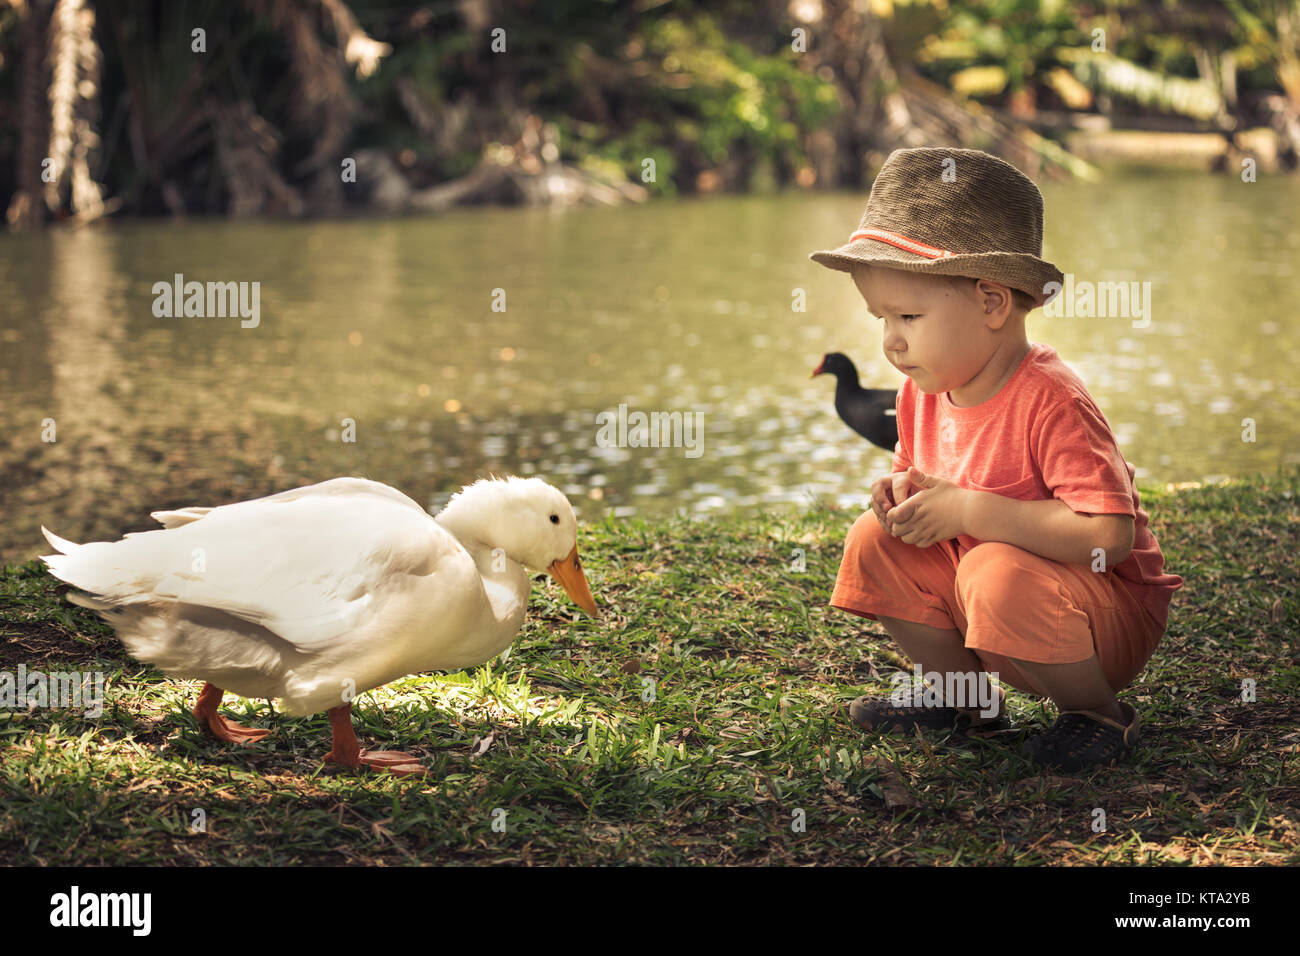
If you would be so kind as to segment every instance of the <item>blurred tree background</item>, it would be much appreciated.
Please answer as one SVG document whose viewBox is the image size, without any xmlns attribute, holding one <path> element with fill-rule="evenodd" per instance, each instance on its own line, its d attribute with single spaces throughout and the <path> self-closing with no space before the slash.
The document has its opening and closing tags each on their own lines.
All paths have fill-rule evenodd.
<svg viewBox="0 0 1300 956">
<path fill-rule="evenodd" d="M 1093 168 L 1067 148 L 1069 130 L 1115 128 L 1222 137 L 1218 168 L 1232 168 L 1238 156 L 1257 156 L 1265 168 L 1294 169 L 1300 144 L 1300 0 L 1231 0 L 1225 3 L 1116 0 L 1071 5 L 1057 0 L 634 0 L 456 0 L 403 4 L 378 0 L 0 0 L 0 196 L 11 228 L 34 228 L 52 220 L 88 221 L 106 215 L 320 215 L 360 208 L 435 210 L 460 202 L 616 202 L 687 193 L 802 188 L 862 188 L 891 149 L 918 144 L 984 147 L 1041 176 L 1089 176 Z"/>
</svg>

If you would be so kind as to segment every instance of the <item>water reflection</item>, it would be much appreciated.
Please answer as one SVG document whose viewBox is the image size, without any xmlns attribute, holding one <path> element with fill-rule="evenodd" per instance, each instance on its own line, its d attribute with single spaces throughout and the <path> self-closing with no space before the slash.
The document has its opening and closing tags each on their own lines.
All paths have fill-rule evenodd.
<svg viewBox="0 0 1300 956">
<path fill-rule="evenodd" d="M 871 479 L 889 468 L 889 455 L 860 439 L 834 416 L 831 381 L 807 377 L 822 352 L 840 350 L 856 359 L 865 385 L 889 388 L 903 380 L 880 355 L 880 331 L 847 277 L 807 262 L 806 252 L 838 241 L 860 218 L 862 196 L 722 198 L 620 209 L 458 211 L 440 218 L 314 223 L 125 223 L 103 230 L 0 238 L 0 391 L 9 426 L 0 441 L 0 556 L 8 561 L 38 553 L 40 522 L 75 540 L 149 527 L 150 509 L 231 501 L 341 474 L 361 474 L 391 483 L 433 508 L 476 475 L 508 473 L 544 475 L 571 496 L 585 518 L 681 511 L 695 515 L 804 504 L 813 496 L 860 508 Z M 1089 384 L 1143 480 L 1176 481 L 1267 471 L 1300 459 L 1300 396 L 1294 374 L 1300 343 L 1292 305 L 1300 291 L 1300 228 L 1279 213 L 1300 200 L 1300 184 L 1281 179 L 1246 185 L 1201 176 L 1128 174 L 1097 187 L 1047 184 L 1047 256 L 1083 280 L 1152 282 L 1152 324 L 1135 329 L 1127 318 L 1031 318 L 1030 339 L 1052 344 Z M 155 319 L 151 284 L 177 273 L 202 281 L 261 281 L 262 319 L 257 329 L 241 329 L 237 319 Z M 631 409 L 704 414 L 704 455 L 691 459 L 682 448 L 601 448 L 596 415 L 622 404 Z M 56 418 L 58 442 L 40 442 L 40 421 Z M 1255 419 L 1258 441 L 1241 441 L 1245 418 Z M 807 312 L 793 311 L 798 289 L 807 295 Z"/>
</svg>

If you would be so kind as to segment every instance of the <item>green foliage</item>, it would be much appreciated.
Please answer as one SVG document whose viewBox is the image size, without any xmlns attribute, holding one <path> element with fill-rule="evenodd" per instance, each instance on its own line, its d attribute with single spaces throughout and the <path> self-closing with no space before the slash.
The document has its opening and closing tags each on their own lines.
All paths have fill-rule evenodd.
<svg viewBox="0 0 1300 956">
<path fill-rule="evenodd" d="M 712 15 L 699 13 L 691 17 L 667 15 L 645 20 L 638 37 L 617 49 L 614 61 L 626 74 L 627 84 L 617 89 L 606 86 L 596 94 L 610 96 L 611 113 L 627 118 L 620 129 L 565 114 L 553 117 L 575 159 L 593 156 L 616 165 L 638 180 L 643 159 L 655 159 L 658 194 L 672 196 L 680 185 L 673 180 L 679 168 L 705 169 L 738 157 L 746 162 L 761 157 L 790 169 L 804 162 L 801 138 L 830 121 L 839 107 L 834 86 L 800 67 L 798 56 L 787 47 L 770 54 L 757 52 L 752 44 L 737 38 Z M 575 55 L 567 79 L 579 88 L 590 90 L 595 85 Z M 563 94 L 583 103 L 576 89 Z"/>
<path fill-rule="evenodd" d="M 358 137 L 367 145 L 413 149 L 420 161 L 447 170 L 447 160 L 412 130 L 397 101 L 396 80 L 407 77 L 432 109 L 443 109 L 456 95 L 471 94 L 480 120 L 494 109 L 493 93 L 501 87 L 517 91 L 520 104 L 558 127 L 562 158 L 588 168 L 619 172 L 639 183 L 644 159 L 655 160 L 656 182 L 646 184 L 656 195 L 673 196 L 683 184 L 677 178 L 736 159 L 747 164 L 763 159 L 787 171 L 805 162 L 802 139 L 828 123 L 840 107 L 834 84 L 816 75 L 786 43 L 776 43 L 746 5 L 661 4 L 647 14 L 623 5 L 574 0 L 508 11 L 503 20 L 510 55 L 492 55 L 484 38 L 471 38 L 454 18 L 447 19 L 450 30 L 437 30 L 438 18 L 404 42 L 374 26 L 376 38 L 391 41 L 395 49 L 377 75 L 357 90 L 365 107 Z M 369 27 L 365 3 L 356 3 L 359 18 Z M 464 168 L 476 158 L 472 153 L 456 160 Z"/>
<path fill-rule="evenodd" d="M 932 33 L 925 37 L 916 53 L 916 61 L 931 68 L 927 71 L 938 80 L 948 81 L 961 70 L 977 66 L 992 66 L 1004 71 L 1011 91 L 1021 89 L 1055 60 L 1053 50 L 1062 45 L 1082 45 L 1088 42 L 1083 26 L 1063 3 L 1046 0 L 975 0 L 954 5 L 950 16 Z"/>
<path fill-rule="evenodd" d="M 898 8 L 892 34 L 897 41 L 906 40 L 922 73 L 962 94 L 995 99 L 1028 87 L 1048 88 L 1046 78 L 1053 67 L 1071 65 L 1058 51 L 1091 51 L 1096 29 L 1103 32 L 1106 54 L 1168 78 L 1198 79 L 1197 50 L 1232 54 L 1239 71 L 1239 89 L 1278 88 L 1278 62 L 1287 55 L 1279 38 L 1282 16 L 1291 0 L 1235 0 L 1223 5 L 1152 4 L 1143 0 L 1113 0 L 1079 7 L 1056 0 L 964 0 L 954 3 L 915 3 Z M 896 52 L 904 61 L 910 51 L 902 45 Z"/>
<path fill-rule="evenodd" d="M 735 143 L 744 143 L 773 158 L 788 150 L 798 155 L 797 129 L 811 129 L 827 121 L 834 112 L 833 97 L 821 92 L 828 84 L 798 69 L 793 51 L 771 56 L 759 55 L 739 41 L 729 39 L 711 17 L 700 15 L 691 23 L 673 17 L 649 23 L 646 33 L 647 54 L 659 59 L 666 73 L 682 73 L 691 81 L 679 95 L 669 97 L 670 102 L 695 111 L 704 124 L 692 130 L 694 141 L 706 161 L 724 163 Z"/>
</svg>

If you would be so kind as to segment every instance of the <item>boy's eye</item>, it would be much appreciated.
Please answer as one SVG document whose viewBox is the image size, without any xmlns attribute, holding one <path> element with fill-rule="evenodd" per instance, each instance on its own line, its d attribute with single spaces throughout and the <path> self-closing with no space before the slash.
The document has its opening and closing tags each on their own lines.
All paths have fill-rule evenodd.
<svg viewBox="0 0 1300 956">
<path fill-rule="evenodd" d="M 920 317 L 920 314 L 901 314 L 900 317 L 905 321 L 910 321 Z M 875 316 L 879 319 L 883 320 L 883 316 Z"/>
</svg>

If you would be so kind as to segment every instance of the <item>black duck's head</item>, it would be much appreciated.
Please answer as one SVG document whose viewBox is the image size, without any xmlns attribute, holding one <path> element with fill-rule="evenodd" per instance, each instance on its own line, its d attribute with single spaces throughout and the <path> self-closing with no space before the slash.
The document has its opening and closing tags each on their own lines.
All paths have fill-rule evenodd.
<svg viewBox="0 0 1300 956">
<path fill-rule="evenodd" d="M 827 373 L 834 374 L 837 379 L 843 375 L 849 377 L 851 381 L 857 381 L 857 370 L 851 360 L 844 353 L 835 352 L 825 354 L 821 362 L 813 372 L 811 377 Z"/>
</svg>

